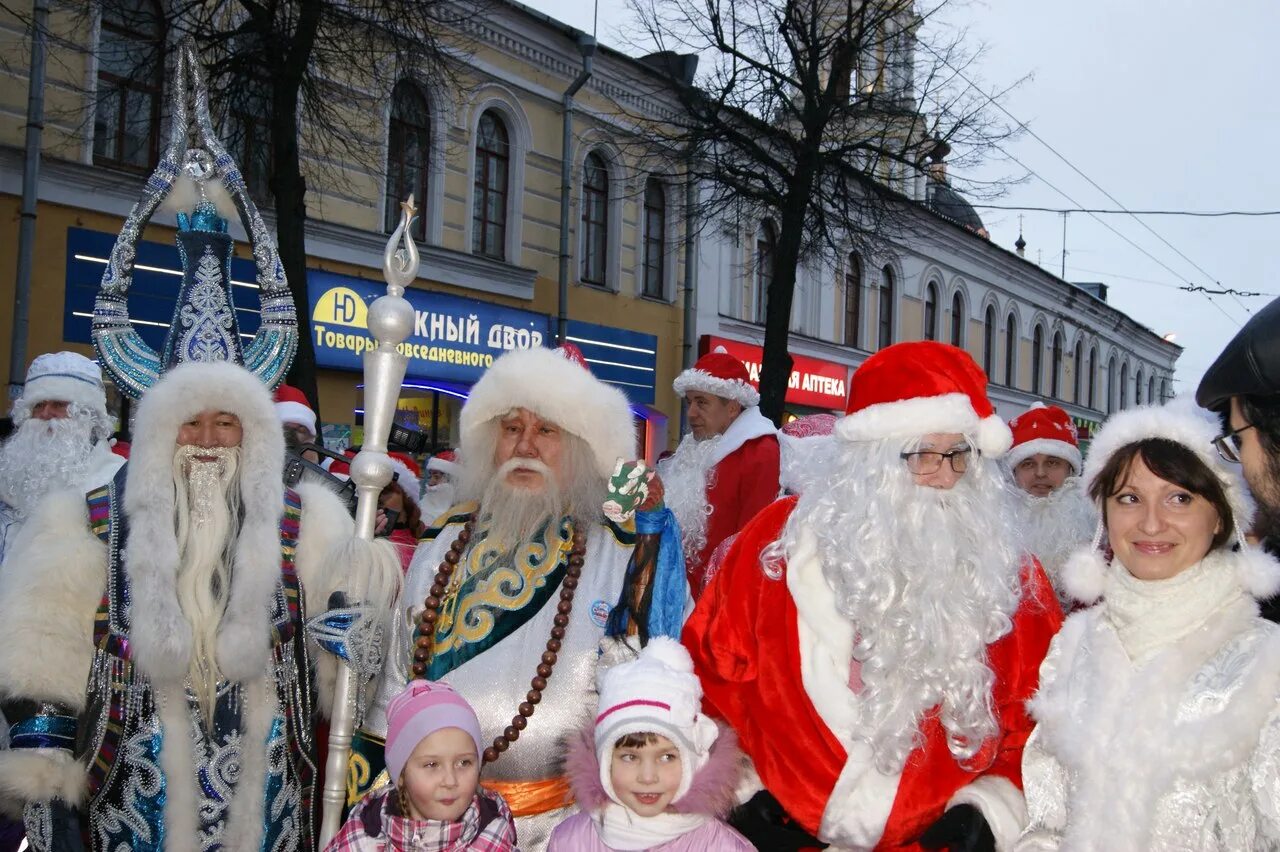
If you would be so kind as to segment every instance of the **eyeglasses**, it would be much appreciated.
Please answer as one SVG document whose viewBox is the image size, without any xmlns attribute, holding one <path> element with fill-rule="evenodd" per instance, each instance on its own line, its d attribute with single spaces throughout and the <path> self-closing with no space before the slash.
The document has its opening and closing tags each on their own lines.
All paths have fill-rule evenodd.
<svg viewBox="0 0 1280 852">
<path fill-rule="evenodd" d="M 1226 433 L 1215 438 L 1213 444 L 1220 457 L 1227 462 L 1238 464 L 1242 462 L 1239 454 L 1242 444 L 1240 434 L 1249 429 L 1254 427 L 1254 424 L 1246 424 L 1240 428 Z"/>
<path fill-rule="evenodd" d="M 932 475 L 940 470 L 944 459 L 948 461 L 954 473 L 964 473 L 967 469 L 970 456 L 974 451 L 969 447 L 961 447 L 946 452 L 926 451 L 903 452 L 899 455 L 905 462 L 911 473 L 917 475 Z"/>
</svg>

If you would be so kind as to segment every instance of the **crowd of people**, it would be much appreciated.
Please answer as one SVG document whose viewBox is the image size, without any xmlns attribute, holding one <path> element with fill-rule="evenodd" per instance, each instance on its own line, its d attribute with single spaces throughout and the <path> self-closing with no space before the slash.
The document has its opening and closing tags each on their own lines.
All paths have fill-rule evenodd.
<svg viewBox="0 0 1280 852">
<path fill-rule="evenodd" d="M 1263 850 L 1280 848 L 1280 630 L 1273 623 L 1280 577 L 1280 333 L 1280 299 L 1254 316 L 1206 374 L 1196 397 L 1114 414 L 1084 447 L 1064 410 L 1039 404 L 1005 423 L 987 396 L 987 377 L 965 350 L 933 341 L 898 343 L 869 356 L 852 375 L 845 411 L 777 428 L 761 412 L 745 367 L 724 351 L 709 352 L 676 379 L 691 431 L 656 468 L 641 460 L 625 395 L 595 377 L 573 346 L 508 351 L 484 372 L 461 409 L 458 446 L 426 460 L 393 454 L 372 540 L 358 537 L 343 487 L 352 459 L 318 445 L 318 419 L 303 394 L 280 384 L 297 340 L 294 310 L 261 222 L 233 167 L 213 175 L 182 129 L 138 210 L 153 210 L 180 180 L 196 205 L 177 216 L 185 267 L 170 339 L 155 353 L 130 329 L 125 302 L 137 222 L 123 230 L 94 311 L 96 362 L 71 352 L 33 360 L 0 459 L 0 693 L 6 739 L 0 752 L 0 802 L 11 838 L 34 850 L 282 850 L 662 852 L 835 849 L 1056 850 Z M 230 214 L 251 234 L 262 302 L 262 328 L 247 346 L 236 331 L 227 268 Z M 348 708 L 357 720 L 344 777 L 321 779 L 328 723 Z M 103 371 L 137 403 L 128 447 L 111 441 Z M 340 831 L 322 839 L 319 790 L 344 783 Z M 287 449 L 312 475 L 288 477 Z M 194 144 L 212 145 L 204 114 Z"/>
</svg>

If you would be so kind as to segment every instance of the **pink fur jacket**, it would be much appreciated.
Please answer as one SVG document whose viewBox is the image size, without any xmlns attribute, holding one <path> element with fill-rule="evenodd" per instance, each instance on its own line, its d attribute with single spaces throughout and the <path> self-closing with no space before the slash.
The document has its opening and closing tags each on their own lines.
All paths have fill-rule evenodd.
<svg viewBox="0 0 1280 852">
<path fill-rule="evenodd" d="M 686 794 L 669 808 L 670 813 L 708 816 L 707 821 L 685 833 L 650 847 L 653 852 L 754 852 L 754 848 L 737 832 L 721 820 L 736 804 L 734 793 L 742 768 L 742 759 L 735 734 L 722 725 L 720 735 L 712 747 L 707 764 L 696 773 Z M 594 729 L 588 726 L 571 738 L 565 766 L 580 811 L 557 826 L 550 838 L 548 852 L 615 852 L 601 837 L 595 817 L 610 801 L 600 781 L 600 768 L 594 744 Z"/>
</svg>

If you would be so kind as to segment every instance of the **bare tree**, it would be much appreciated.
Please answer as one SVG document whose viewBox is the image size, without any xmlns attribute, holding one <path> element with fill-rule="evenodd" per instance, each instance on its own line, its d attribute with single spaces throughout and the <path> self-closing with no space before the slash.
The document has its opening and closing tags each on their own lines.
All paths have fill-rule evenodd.
<svg viewBox="0 0 1280 852">
<path fill-rule="evenodd" d="M 956 149 L 961 164 L 979 159 L 1012 132 L 989 114 L 990 99 L 963 82 L 962 74 L 977 54 L 967 49 L 964 32 L 933 25 L 948 0 L 924 7 L 915 0 L 630 0 L 643 34 L 639 44 L 667 60 L 667 88 L 680 107 L 658 119 L 634 115 L 641 136 L 684 152 L 689 177 L 703 187 L 696 214 L 703 226 L 746 212 L 775 221 L 773 248 L 757 252 L 756 264 L 766 264 L 765 340 L 761 377 L 761 410 L 780 423 L 791 365 L 787 344 L 797 270 L 805 262 L 828 261 L 852 247 L 873 250 L 891 238 L 901 238 L 915 219 L 910 206 L 933 159 Z M 695 79 L 681 78 L 679 55 L 696 54 L 703 67 Z"/>
<path fill-rule="evenodd" d="M 150 85 L 163 74 L 164 48 L 190 35 L 201 51 L 212 96 L 211 108 L 253 194 L 274 206 L 279 254 L 299 311 L 299 347 L 288 378 L 317 405 L 316 368 L 306 293 L 307 192 L 309 184 L 340 190 L 350 184 L 351 170 L 376 172 L 384 165 L 383 112 L 396 82 L 406 77 L 431 82 L 446 91 L 457 88 L 455 60 L 470 50 L 466 23 L 483 13 L 486 0 L 112 0 L 74 0 L 61 6 L 54 45 L 77 52 L 96 52 L 100 84 L 91 94 L 99 114 L 117 110 L 122 144 L 138 146 L 125 125 L 133 119 L 149 128 L 160 124 L 159 107 L 150 116 L 131 114 L 119 99 Z M 101 86 L 103 70 L 120 69 L 120 79 L 112 86 Z M 21 20 L 30 13 L 2 0 L 0 7 Z M 96 21 L 103 22 L 97 44 L 88 44 L 87 36 Z M 133 150 L 130 154 L 140 166 L 157 152 Z"/>
</svg>

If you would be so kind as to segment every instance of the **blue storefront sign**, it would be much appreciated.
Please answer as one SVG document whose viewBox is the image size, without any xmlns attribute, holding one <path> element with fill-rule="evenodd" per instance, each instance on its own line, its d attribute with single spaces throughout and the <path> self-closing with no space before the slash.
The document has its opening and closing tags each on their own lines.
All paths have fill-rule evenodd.
<svg viewBox="0 0 1280 852">
<path fill-rule="evenodd" d="M 408 379 L 433 379 L 461 384 L 473 384 L 494 359 L 507 350 L 549 345 L 549 316 L 437 292 L 409 289 L 404 295 L 415 311 L 413 331 L 399 349 L 409 357 Z M 375 345 L 367 330 L 368 304 L 386 292 L 386 284 L 312 269 L 308 274 L 308 295 L 313 341 L 318 366 L 355 371 L 363 369 L 362 353 Z"/>
<path fill-rule="evenodd" d="M 649 334 L 570 319 L 567 330 L 567 340 L 580 348 L 593 373 L 603 381 L 616 386 L 625 392 L 631 402 L 652 405 L 655 400 L 655 386 L 657 359 L 657 336 Z"/>
</svg>

